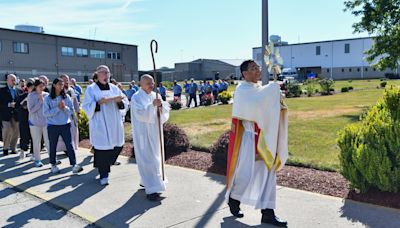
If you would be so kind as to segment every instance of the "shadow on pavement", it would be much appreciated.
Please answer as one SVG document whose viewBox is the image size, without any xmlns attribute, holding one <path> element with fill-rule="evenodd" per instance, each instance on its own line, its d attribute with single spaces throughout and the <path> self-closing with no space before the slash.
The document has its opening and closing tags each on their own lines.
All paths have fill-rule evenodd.
<svg viewBox="0 0 400 228">
<path fill-rule="evenodd" d="M 137 220 L 149 210 L 162 204 L 159 202 L 152 202 L 147 200 L 144 190 L 139 190 L 134 194 L 133 194 L 129 200 L 122 206 L 116 210 L 109 214 L 99 219 L 95 223 L 96 225 L 107 224 L 111 225 L 113 227 L 127 227 L 131 226 L 135 227 L 137 226 L 133 223 Z"/>
<path fill-rule="evenodd" d="M 375 228 L 382 227 L 388 228 L 393 227 L 400 227 L 400 218 L 398 215 L 398 210 L 391 209 L 382 207 L 378 207 L 371 205 L 360 203 L 355 202 L 350 200 L 344 200 L 344 204 L 341 208 L 342 217 L 346 218 L 353 222 L 359 222 L 367 227 Z"/>
</svg>

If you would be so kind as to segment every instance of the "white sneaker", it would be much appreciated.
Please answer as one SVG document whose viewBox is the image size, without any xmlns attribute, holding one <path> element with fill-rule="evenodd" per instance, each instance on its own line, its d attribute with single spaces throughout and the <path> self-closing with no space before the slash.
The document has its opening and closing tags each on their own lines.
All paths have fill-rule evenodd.
<svg viewBox="0 0 400 228">
<path fill-rule="evenodd" d="M 55 165 L 52 165 L 51 170 L 52 173 L 55 174 L 60 172 L 59 168 Z"/>
<path fill-rule="evenodd" d="M 23 160 L 25 157 L 25 151 L 21 150 L 20 153 L 20 158 L 18 159 Z"/>
<path fill-rule="evenodd" d="M 72 169 L 72 171 L 75 175 L 76 174 L 80 172 L 83 171 L 83 168 L 80 166 L 76 164 L 75 164 Z"/>
<path fill-rule="evenodd" d="M 101 185 L 105 186 L 109 184 L 108 182 L 108 178 L 102 178 L 100 181 Z"/>
</svg>

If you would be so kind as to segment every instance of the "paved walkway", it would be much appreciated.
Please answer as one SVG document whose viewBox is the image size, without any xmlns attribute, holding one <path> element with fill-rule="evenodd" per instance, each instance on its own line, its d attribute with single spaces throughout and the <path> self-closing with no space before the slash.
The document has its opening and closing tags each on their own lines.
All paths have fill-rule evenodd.
<svg viewBox="0 0 400 228">
<path fill-rule="evenodd" d="M 68 211 L 81 217 L 88 221 L 102 227 L 230 227 L 269 227 L 260 224 L 260 212 L 243 205 L 245 217 L 241 219 L 236 219 L 230 215 L 228 208 L 224 201 L 224 177 L 217 175 L 171 166 L 165 167 L 169 182 L 167 191 L 162 195 L 166 198 L 159 202 L 151 202 L 146 200 L 144 191 L 139 187 L 139 179 L 137 167 L 133 160 L 120 158 L 122 165 L 113 167 L 109 186 L 102 188 L 96 179 L 97 171 L 92 168 L 93 157 L 87 150 L 81 149 L 77 154 L 77 160 L 84 166 L 84 171 L 78 175 L 72 175 L 66 158 L 62 158 L 61 174 L 57 175 L 50 174 L 49 165 L 37 169 L 26 159 L 20 162 L 17 155 L 12 155 L 0 158 L 0 180 Z M 287 188 L 279 187 L 277 193 L 277 215 L 289 221 L 289 227 L 400 227 L 400 211 L 321 195 Z M 25 226 L 33 226 L 32 221 L 49 219 L 45 211 L 37 213 L 43 205 L 25 208 L 12 215 L 4 210 L 0 210 L 1 223 L 6 220 L 8 224 L 18 224 L 18 227 Z M 7 200 L 8 193 L 0 190 L 0 204 Z M 52 219 L 61 221 L 65 213 L 61 213 Z M 0 224 L 1 228 L 7 224 Z M 44 162 L 48 162 L 47 157 Z"/>
</svg>

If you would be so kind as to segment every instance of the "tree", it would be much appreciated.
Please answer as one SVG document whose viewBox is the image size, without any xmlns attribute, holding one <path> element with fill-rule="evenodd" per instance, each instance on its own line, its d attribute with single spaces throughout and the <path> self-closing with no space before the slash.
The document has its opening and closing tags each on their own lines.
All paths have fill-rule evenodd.
<svg viewBox="0 0 400 228">
<path fill-rule="evenodd" d="M 378 69 L 383 69 L 388 68 L 395 69 L 398 65 L 400 61 L 400 0 L 350 0 L 345 2 L 345 7 L 344 11 L 350 11 L 354 15 L 361 18 L 361 20 L 353 25 L 354 31 L 356 33 L 366 32 L 377 36 L 373 38 L 374 44 L 370 50 L 366 51 L 367 57 L 367 61 L 371 63 L 378 58 L 380 58 L 375 65 Z"/>
</svg>

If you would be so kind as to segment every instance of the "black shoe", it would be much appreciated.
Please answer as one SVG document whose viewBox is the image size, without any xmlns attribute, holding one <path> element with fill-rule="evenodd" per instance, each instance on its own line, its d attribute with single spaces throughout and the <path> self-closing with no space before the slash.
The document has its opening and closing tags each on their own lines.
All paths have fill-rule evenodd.
<svg viewBox="0 0 400 228">
<path fill-rule="evenodd" d="M 17 153 L 14 149 L 13 151 L 12 149 L 11 154 L 17 154 Z"/>
<path fill-rule="evenodd" d="M 263 223 L 269 224 L 280 227 L 287 227 L 288 223 L 287 222 L 282 220 L 275 216 L 274 210 L 270 209 L 263 209 L 265 210 L 261 210 L 262 214 L 261 224 L 262 223 Z"/>
<path fill-rule="evenodd" d="M 146 194 L 148 195 L 146 196 L 148 200 L 152 201 L 156 201 L 160 200 L 160 194 L 158 193 L 154 193 L 150 194 Z"/>
<path fill-rule="evenodd" d="M 236 217 L 239 218 L 245 217 L 244 216 L 244 215 L 240 208 L 240 201 L 234 199 L 230 197 L 229 196 L 229 200 L 228 204 L 230 209 L 231 214 Z"/>
<path fill-rule="evenodd" d="M 118 161 L 117 161 L 112 165 L 117 166 L 121 165 L 122 164 Z"/>
<path fill-rule="evenodd" d="M 3 156 L 7 156 L 8 154 L 8 150 L 3 149 Z"/>
<path fill-rule="evenodd" d="M 59 164 L 63 163 L 59 160 L 57 160 L 56 163 L 57 165 L 61 165 Z"/>
<path fill-rule="evenodd" d="M 139 186 L 143 188 L 145 188 L 145 186 L 141 184 Z"/>
</svg>

